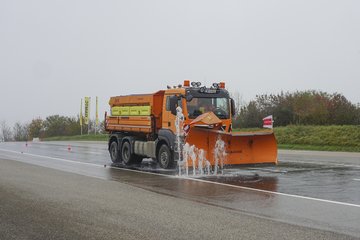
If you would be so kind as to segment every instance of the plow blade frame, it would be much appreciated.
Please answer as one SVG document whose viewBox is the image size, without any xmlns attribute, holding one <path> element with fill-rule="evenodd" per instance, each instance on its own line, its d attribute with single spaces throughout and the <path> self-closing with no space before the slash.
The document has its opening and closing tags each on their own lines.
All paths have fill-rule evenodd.
<svg viewBox="0 0 360 240">
<path fill-rule="evenodd" d="M 229 133 L 221 131 L 198 127 L 193 127 L 186 138 L 186 142 L 191 145 L 195 145 L 199 149 L 203 149 L 206 153 L 206 158 L 213 167 L 215 164 L 215 145 L 217 140 L 220 139 L 225 142 L 225 151 L 226 155 L 223 162 L 218 164 L 231 165 L 260 164 L 277 164 L 277 144 L 273 131 L 249 132 L 233 132 Z M 188 161 L 191 166 L 192 162 L 188 160 Z"/>
</svg>

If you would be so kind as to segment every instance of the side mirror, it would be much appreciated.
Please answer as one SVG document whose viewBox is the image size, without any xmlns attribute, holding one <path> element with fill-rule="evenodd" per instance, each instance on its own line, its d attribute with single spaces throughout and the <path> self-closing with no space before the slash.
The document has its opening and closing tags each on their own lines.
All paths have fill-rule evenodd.
<svg viewBox="0 0 360 240">
<path fill-rule="evenodd" d="M 233 118 L 235 115 L 235 104 L 234 99 L 231 98 L 230 100 L 231 114 Z"/>
<path fill-rule="evenodd" d="M 170 99 L 170 110 L 172 114 L 176 116 L 177 113 L 176 110 L 179 98 L 177 97 L 179 96 L 171 96 Z"/>
</svg>

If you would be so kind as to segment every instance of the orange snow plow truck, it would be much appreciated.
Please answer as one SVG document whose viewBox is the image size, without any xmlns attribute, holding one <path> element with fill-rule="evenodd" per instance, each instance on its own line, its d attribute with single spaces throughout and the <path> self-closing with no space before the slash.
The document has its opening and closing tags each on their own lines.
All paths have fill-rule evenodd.
<svg viewBox="0 0 360 240">
<path fill-rule="evenodd" d="M 223 141 L 225 155 L 224 165 L 263 164 L 277 164 L 277 143 L 272 130 L 267 130 L 252 132 L 232 132 L 232 117 L 235 111 L 234 102 L 230 97 L 224 82 L 214 84 L 209 88 L 202 86 L 200 82 L 191 82 L 185 79 L 184 84 L 165 90 L 161 90 L 152 94 L 143 94 L 111 97 L 109 103 L 111 110 L 110 116 L 105 113 L 105 129 L 109 134 L 108 148 L 112 162 L 122 162 L 127 165 L 141 162 L 143 158 L 151 158 L 159 163 L 162 168 L 174 168 L 178 161 L 188 161 L 188 165 L 192 166 L 194 162 L 183 158 L 183 145 L 194 146 L 198 149 L 202 149 L 206 160 L 210 165 L 215 166 L 214 150 L 217 139 Z M 177 142 L 181 141 L 182 146 Z"/>
</svg>

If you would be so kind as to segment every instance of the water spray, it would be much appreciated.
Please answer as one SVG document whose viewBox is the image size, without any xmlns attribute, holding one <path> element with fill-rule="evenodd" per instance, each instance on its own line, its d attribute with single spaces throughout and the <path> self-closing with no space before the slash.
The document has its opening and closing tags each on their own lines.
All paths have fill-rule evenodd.
<svg viewBox="0 0 360 240">
<path fill-rule="evenodd" d="M 177 114 L 176 115 L 175 123 L 176 131 L 176 147 L 175 152 L 177 152 L 177 159 L 179 171 L 179 176 L 181 175 L 181 171 L 183 163 L 183 157 L 182 159 L 183 151 L 183 144 L 184 146 L 183 137 L 184 134 L 182 128 L 184 120 L 184 116 L 182 112 L 182 109 L 179 105 L 176 109 Z"/>
<path fill-rule="evenodd" d="M 214 153 L 215 162 L 214 169 L 214 173 L 215 175 L 218 173 L 219 167 L 223 174 L 223 172 L 224 163 L 226 156 L 225 147 L 225 143 L 221 138 L 220 136 L 219 136 L 215 144 Z M 219 165 L 220 163 L 220 167 Z"/>
</svg>

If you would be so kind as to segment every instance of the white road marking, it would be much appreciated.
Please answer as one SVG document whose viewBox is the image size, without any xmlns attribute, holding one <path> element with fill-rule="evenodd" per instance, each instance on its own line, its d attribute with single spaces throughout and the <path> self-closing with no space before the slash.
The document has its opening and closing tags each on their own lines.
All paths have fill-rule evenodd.
<svg viewBox="0 0 360 240">
<path fill-rule="evenodd" d="M 360 179 L 352 179 L 355 181 L 360 181 Z"/>
<path fill-rule="evenodd" d="M 187 177 L 182 177 L 163 174 L 158 173 L 146 172 L 137 170 L 107 166 L 109 168 L 120 170 L 127 171 L 135 172 L 145 174 L 154 175 L 172 178 L 177 178 L 206 183 L 211 184 L 246 190 L 270 194 L 283 196 L 301 199 L 328 203 L 340 205 L 360 208 L 360 205 L 343 202 L 335 201 L 304 196 L 284 193 L 265 190 L 246 187 L 233 185 L 229 184 L 210 181 L 206 180 Z M 28 156 L 44 158 L 76 164 L 93 166 L 102 168 L 105 166 L 99 164 L 91 163 L 81 162 L 54 157 L 47 156 L 27 153 L 10 150 L 4 149 L 0 149 L 0 151 L 3 151 L 18 154 L 28 155 Z"/>
<path fill-rule="evenodd" d="M 360 168 L 360 165 L 345 164 L 331 163 L 332 162 L 328 163 L 317 162 L 305 161 L 299 161 L 283 160 L 279 160 L 280 163 L 287 163 L 285 162 L 294 163 L 302 163 L 318 165 L 325 165 L 330 166 L 328 165 L 332 166 L 330 165 L 341 167 L 347 167 Z"/>
</svg>

